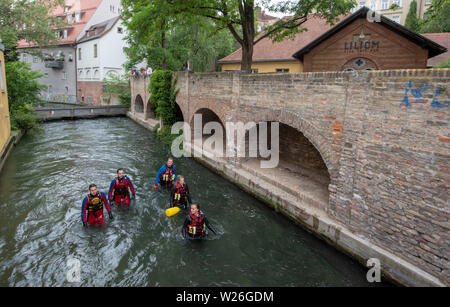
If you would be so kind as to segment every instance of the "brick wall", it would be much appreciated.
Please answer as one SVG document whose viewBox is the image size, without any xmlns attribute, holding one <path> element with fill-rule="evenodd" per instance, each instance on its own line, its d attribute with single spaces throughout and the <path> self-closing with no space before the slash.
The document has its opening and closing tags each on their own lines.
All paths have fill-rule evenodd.
<svg viewBox="0 0 450 307">
<path fill-rule="evenodd" d="M 179 91 L 177 99 L 186 121 L 190 122 L 193 114 L 203 107 L 215 112 L 222 121 L 279 121 L 300 131 L 321 155 L 331 177 L 329 206 L 327 212 L 328 216 L 353 233 L 413 264 L 449 284 L 450 278 L 450 225 L 449 221 L 450 143 L 449 115 L 450 99 L 450 69 L 434 70 L 401 70 L 352 73 L 335 72 L 317 73 L 248 75 L 237 73 L 212 73 L 196 75 L 183 72 L 177 73 Z"/>
<path fill-rule="evenodd" d="M 102 87 L 103 83 L 101 82 L 96 82 L 78 81 L 77 83 L 78 91 L 77 96 L 77 100 L 80 101 L 87 103 L 96 105 L 100 105 L 101 103 L 101 96 L 103 93 Z"/>
<path fill-rule="evenodd" d="M 353 65 L 352 59 L 360 57 L 367 59 L 367 62 L 375 63 L 376 67 L 371 64 L 366 66 L 381 70 L 396 69 L 410 69 L 427 68 L 428 51 L 420 46 L 413 43 L 404 37 L 390 30 L 376 22 L 370 22 L 365 19 L 357 19 L 342 30 L 317 46 L 304 56 L 304 72 L 340 71 Z M 369 48 L 356 49 L 349 47 L 355 36 L 359 36 L 362 31 L 368 40 L 363 41 L 368 43 Z M 358 41 L 357 47 L 359 48 L 361 42 Z"/>
</svg>

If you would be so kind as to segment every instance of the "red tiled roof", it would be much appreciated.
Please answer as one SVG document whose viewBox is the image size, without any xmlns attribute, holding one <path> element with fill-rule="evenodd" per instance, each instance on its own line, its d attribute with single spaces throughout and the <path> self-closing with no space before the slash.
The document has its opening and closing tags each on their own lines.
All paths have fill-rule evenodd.
<svg viewBox="0 0 450 307">
<path fill-rule="evenodd" d="M 254 47 L 253 62 L 274 61 L 294 61 L 296 60 L 292 55 L 328 30 L 332 27 L 329 23 L 328 25 L 325 20 L 317 17 L 310 17 L 302 26 L 303 28 L 307 28 L 307 31 L 296 34 L 295 40 L 287 39 L 277 43 L 272 42 L 270 38 L 265 38 L 258 42 Z M 219 60 L 218 63 L 224 64 L 225 63 L 241 62 L 242 53 L 242 49 L 239 49 L 231 54 Z"/>
<path fill-rule="evenodd" d="M 75 44 L 77 38 L 80 33 L 84 28 L 102 1 L 103 0 L 66 0 L 64 4 L 70 7 L 68 12 L 64 12 L 64 7 L 62 6 L 57 7 L 51 12 L 50 16 L 53 17 L 60 16 L 64 16 L 80 12 L 82 13 L 80 20 L 80 22 L 67 25 L 63 27 L 69 29 L 68 37 L 65 39 L 60 39 L 58 45 Z M 17 48 L 21 48 L 36 47 L 35 44 L 25 42 L 25 40 L 20 40 L 17 45 Z"/>
<path fill-rule="evenodd" d="M 439 64 L 447 60 L 450 56 L 450 32 L 445 32 L 447 33 L 426 33 L 421 35 L 437 43 L 442 46 L 447 48 L 447 52 L 441 54 L 432 58 L 428 59 L 427 66 L 434 66 Z"/>
</svg>

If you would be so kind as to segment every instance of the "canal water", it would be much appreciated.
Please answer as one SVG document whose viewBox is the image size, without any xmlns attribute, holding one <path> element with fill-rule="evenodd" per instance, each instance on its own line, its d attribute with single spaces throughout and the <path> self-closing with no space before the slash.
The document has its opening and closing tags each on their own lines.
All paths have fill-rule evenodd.
<svg viewBox="0 0 450 307">
<path fill-rule="evenodd" d="M 43 125 L 43 134 L 25 136 L 11 154 L 0 176 L 0 286 L 374 286 L 366 281 L 366 269 L 351 259 L 335 250 L 227 181 L 189 158 L 175 159 L 177 173 L 185 176 L 190 188 L 193 200 L 198 201 L 209 220 L 220 231 L 217 236 L 211 233 L 205 242 L 184 242 L 180 230 L 186 216 L 183 212 L 169 219 L 164 213 L 169 197 L 167 193 L 153 190 L 156 172 L 170 154 L 169 147 L 162 144 L 148 131 L 126 118 L 50 122 Z M 81 221 L 81 201 L 87 193 L 89 183 L 95 183 L 106 193 L 118 167 L 123 167 L 132 179 L 136 189 L 136 200 L 129 209 L 113 207 L 114 220 L 105 219 L 104 227 L 83 228 Z M 80 282 L 68 283 L 67 272 L 76 270 L 78 260 L 80 265 Z"/>
</svg>

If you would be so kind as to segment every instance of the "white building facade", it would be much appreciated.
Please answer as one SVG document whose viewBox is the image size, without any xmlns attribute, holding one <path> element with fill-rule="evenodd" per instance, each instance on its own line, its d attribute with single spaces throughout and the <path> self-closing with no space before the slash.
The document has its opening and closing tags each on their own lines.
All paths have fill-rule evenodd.
<svg viewBox="0 0 450 307">
<path fill-rule="evenodd" d="M 103 90 L 103 83 L 104 79 L 108 79 L 112 76 L 118 76 L 125 73 L 123 66 L 127 59 L 124 50 L 127 45 L 125 39 L 125 27 L 122 23 L 119 15 L 121 11 L 120 6 L 120 0 L 104 0 L 86 26 L 84 33 L 81 33 L 77 41 L 77 85 L 78 91 L 77 96 L 78 100 L 85 103 L 97 105 L 104 104 L 118 104 L 117 99 L 111 99 L 111 95 L 104 95 Z"/>
</svg>

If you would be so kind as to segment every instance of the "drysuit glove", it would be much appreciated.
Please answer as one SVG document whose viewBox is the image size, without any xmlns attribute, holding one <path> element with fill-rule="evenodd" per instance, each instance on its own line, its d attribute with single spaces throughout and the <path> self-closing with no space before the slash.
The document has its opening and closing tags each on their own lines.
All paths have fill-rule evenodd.
<svg viewBox="0 0 450 307">
<path fill-rule="evenodd" d="M 83 226 L 85 227 L 89 226 L 87 224 L 87 222 L 83 222 Z"/>
<path fill-rule="evenodd" d="M 157 190 L 158 189 L 158 185 L 154 185 L 154 190 Z"/>
<path fill-rule="evenodd" d="M 112 221 L 113 217 L 112 212 L 108 212 L 109 219 L 111 219 Z"/>
</svg>

